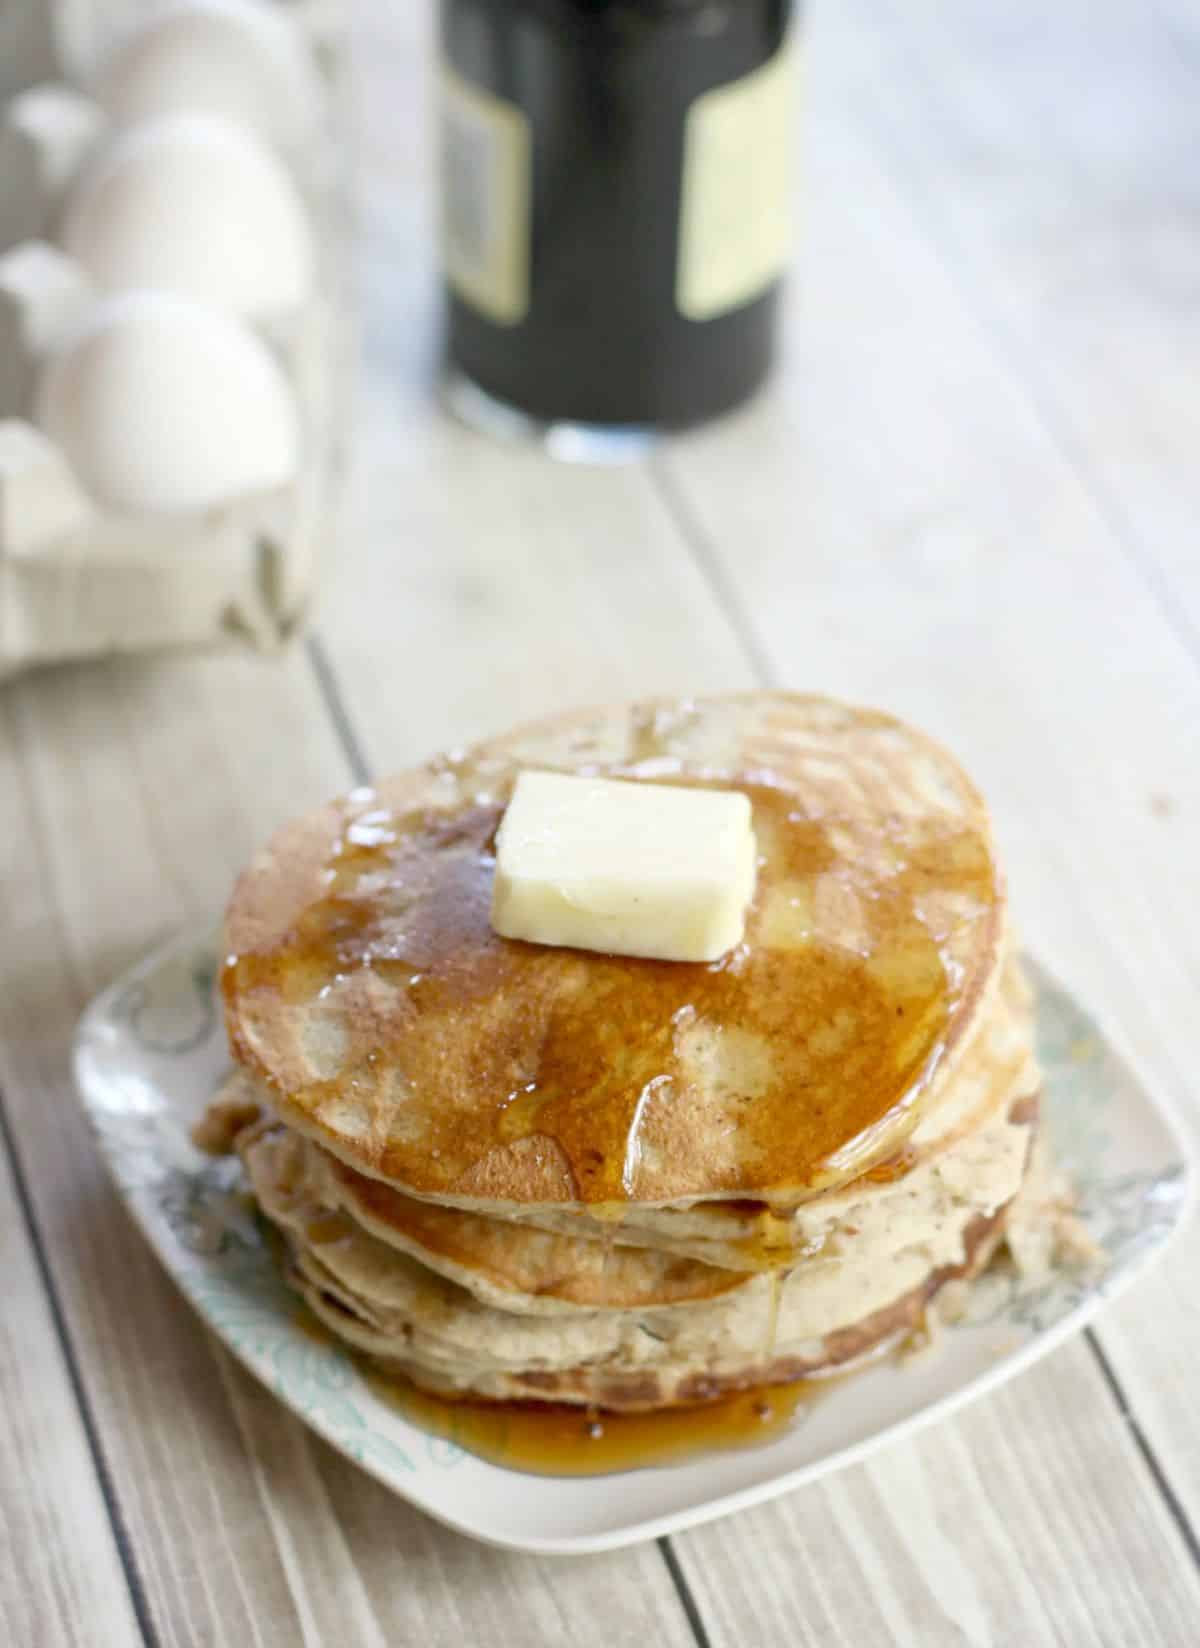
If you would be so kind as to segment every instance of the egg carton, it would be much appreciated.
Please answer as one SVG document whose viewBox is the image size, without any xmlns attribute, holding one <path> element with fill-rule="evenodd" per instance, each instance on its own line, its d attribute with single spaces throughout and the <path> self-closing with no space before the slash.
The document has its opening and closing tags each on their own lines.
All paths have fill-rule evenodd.
<svg viewBox="0 0 1200 1648">
<path fill-rule="evenodd" d="M 303 443 L 294 481 L 198 512 L 165 516 L 120 514 L 89 495 L 60 447 L 34 423 L 34 387 L 46 357 L 98 299 L 86 272 L 53 243 L 59 212 L 70 184 L 110 129 L 106 114 L 87 94 L 88 64 L 149 7 L 125 0 L 61 0 L 56 4 L 0 0 L 0 678 L 39 663 L 109 653 L 238 643 L 266 650 L 280 647 L 302 626 L 311 602 L 320 551 L 330 518 L 339 463 L 349 331 L 339 250 L 343 190 L 338 170 L 343 17 L 339 0 L 263 0 L 292 18 L 315 65 L 319 104 L 306 140 L 285 156 L 310 214 L 318 264 L 313 296 L 282 323 L 256 327 L 283 368 L 299 414 Z"/>
</svg>

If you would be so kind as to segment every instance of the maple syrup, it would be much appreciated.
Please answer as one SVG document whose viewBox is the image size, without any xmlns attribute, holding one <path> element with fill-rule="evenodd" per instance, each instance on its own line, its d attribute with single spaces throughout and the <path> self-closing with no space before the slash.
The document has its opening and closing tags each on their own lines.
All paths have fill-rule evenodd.
<svg viewBox="0 0 1200 1648">
<path fill-rule="evenodd" d="M 769 1364 L 774 1357 L 778 1333 L 778 1325 L 783 1277 L 779 1269 L 772 1269 L 767 1274 L 767 1299 L 765 1321 L 765 1329 L 761 1351 L 761 1359 L 764 1364 Z"/>
<path fill-rule="evenodd" d="M 904 1177 L 913 1170 L 918 1160 L 917 1153 L 910 1148 L 906 1148 L 866 1169 L 861 1176 L 867 1182 L 885 1184 L 893 1183 Z"/>
<path fill-rule="evenodd" d="M 768 1207 L 758 1207 L 752 1203 L 741 1205 L 743 1210 L 748 1207 L 754 1211 L 756 1228 L 752 1233 L 740 1238 L 733 1244 L 752 1269 L 774 1272 L 778 1267 L 794 1264 L 798 1258 L 805 1256 L 805 1248 L 797 1246 L 791 1219 L 776 1213 Z"/>
<path fill-rule="evenodd" d="M 750 796 L 762 863 L 743 945 L 710 965 L 588 954 L 500 939 L 489 926 L 494 835 L 503 811 L 502 797 L 449 812 L 391 813 L 369 791 L 356 797 L 328 859 L 325 893 L 273 947 L 228 958 L 223 980 L 236 1045 L 241 1004 L 263 1013 L 265 995 L 295 1009 L 358 990 L 357 1011 L 338 1017 L 348 1045 L 337 1075 L 285 1096 L 291 1106 L 311 1114 L 351 1114 L 360 1132 L 381 1128 L 385 1146 L 373 1169 L 422 1193 L 471 1192 L 473 1172 L 502 1146 L 533 1144 L 524 1167 L 543 1176 L 517 1191 L 518 1199 L 581 1201 L 600 1216 L 629 1203 L 844 1181 L 894 1153 L 919 1118 L 918 1102 L 945 1050 L 956 1013 L 974 979 L 961 961 L 962 932 L 979 933 L 973 954 L 984 955 L 996 900 L 994 865 L 984 836 L 969 829 L 855 817 L 807 814 L 797 794 L 758 774 L 726 783 Z M 766 1220 L 757 1241 L 767 1264 L 788 1233 Z M 954 920 L 930 919 L 930 907 L 954 900 Z M 836 922 L 822 926 L 821 899 L 834 900 Z M 480 1181 L 480 1193 L 507 1196 L 509 1189 Z M 405 1070 L 402 1099 L 392 1078 L 398 1062 Z"/>
<path fill-rule="evenodd" d="M 534 1474 L 563 1477 L 595 1476 L 680 1463 L 710 1452 L 764 1445 L 785 1434 L 833 1381 L 826 1379 L 755 1388 L 698 1406 L 639 1413 L 610 1413 L 563 1404 L 490 1403 L 466 1399 L 450 1400 L 421 1391 L 407 1381 L 359 1361 L 360 1373 L 376 1397 L 420 1428 L 494 1464 Z"/>
</svg>

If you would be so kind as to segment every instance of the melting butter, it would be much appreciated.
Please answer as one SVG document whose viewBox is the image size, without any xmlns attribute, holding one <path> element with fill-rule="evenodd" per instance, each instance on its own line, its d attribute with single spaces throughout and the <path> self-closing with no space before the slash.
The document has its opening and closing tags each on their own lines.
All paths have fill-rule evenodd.
<svg viewBox="0 0 1200 1648">
<path fill-rule="evenodd" d="M 542 772 L 521 773 L 498 833 L 491 925 L 502 937 L 619 955 L 685 962 L 712 962 L 741 942 L 755 881 L 757 857 L 749 798 L 737 791 L 688 788 Z"/>
</svg>

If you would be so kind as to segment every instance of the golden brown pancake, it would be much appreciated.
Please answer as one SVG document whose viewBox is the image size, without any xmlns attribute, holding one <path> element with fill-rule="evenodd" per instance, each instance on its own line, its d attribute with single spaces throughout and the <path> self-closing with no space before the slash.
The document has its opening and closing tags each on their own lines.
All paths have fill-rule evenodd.
<svg viewBox="0 0 1200 1648">
<path fill-rule="evenodd" d="M 915 1312 L 944 1282 L 981 1264 L 1001 1230 L 1029 1159 L 1036 1107 L 1028 1105 L 1018 1126 L 1020 1151 L 995 1206 L 961 1206 L 955 1215 L 891 1251 L 809 1262 L 784 1275 L 747 1277 L 741 1287 L 714 1300 L 617 1311 L 577 1309 L 549 1316 L 497 1309 L 346 1219 L 329 1221 L 272 1129 L 256 1130 L 242 1140 L 242 1152 L 260 1208 L 283 1232 L 291 1258 L 290 1278 L 322 1320 L 344 1341 L 400 1369 L 425 1388 L 501 1400 L 534 1398 L 633 1409 L 705 1400 L 729 1390 L 818 1373 L 864 1353 L 912 1323 Z"/>
<path fill-rule="evenodd" d="M 550 1204 L 612 1209 L 719 1198 L 802 1197 L 848 1181 L 896 1151 L 947 1083 L 992 997 L 1004 941 L 1004 898 L 984 806 L 954 761 L 930 741 L 887 716 L 780 692 L 628 706 L 550 721 L 362 790 L 281 831 L 239 882 L 228 915 L 224 986 L 231 1043 L 239 1060 L 268 1084 L 281 1116 L 357 1170 L 419 1196 L 485 1211 Z M 743 790 L 752 800 L 761 868 L 744 944 L 715 965 L 639 961 L 500 940 L 488 923 L 493 837 L 517 772 L 529 766 Z"/>
<path fill-rule="evenodd" d="M 739 1199 L 703 1200 L 667 1207 L 626 1205 L 615 1220 L 611 1210 L 564 1206 L 506 1207 L 502 1215 L 564 1234 L 660 1248 L 725 1268 L 755 1270 L 774 1268 L 838 1245 L 846 1229 L 857 1229 L 864 1221 L 864 1205 L 877 1208 L 886 1190 L 888 1198 L 902 1199 L 928 1165 L 927 1181 L 952 1175 L 963 1155 L 970 1156 L 970 1141 L 1022 1099 L 1038 1092 L 1041 1079 L 1033 1049 L 1033 1021 L 1029 991 L 1016 958 L 1009 958 L 989 1008 L 935 1106 L 928 1108 L 901 1150 L 848 1183 L 796 1201 Z"/>
<path fill-rule="evenodd" d="M 678 1254 L 672 1237 L 638 1246 L 623 1229 L 621 1242 L 570 1232 L 558 1234 L 500 1218 L 467 1213 L 418 1200 L 357 1172 L 270 1116 L 251 1078 L 240 1072 L 225 1085 L 211 1109 L 209 1118 L 254 1112 L 257 1120 L 241 1129 L 235 1141 L 260 1188 L 270 1186 L 268 1199 L 312 1245 L 322 1249 L 351 1235 L 356 1228 L 425 1265 L 500 1310 L 546 1314 L 598 1309 L 644 1310 L 709 1301 L 746 1284 L 750 1271 L 768 1266 L 743 1263 L 738 1242 L 704 1241 L 705 1263 Z M 774 1269 L 867 1255 L 878 1264 L 900 1249 L 936 1239 L 948 1227 L 961 1227 L 976 1215 L 989 1215 L 1015 1192 L 1023 1171 L 1032 1099 L 1027 1094 L 1004 1102 L 974 1127 L 894 1177 L 869 1176 L 804 1206 L 789 1247 L 777 1243 L 769 1254 Z M 679 1241 L 702 1246 L 690 1230 Z M 685 1213 L 669 1212 L 659 1218 L 687 1219 Z M 703 1213 L 719 1204 L 700 1204 Z"/>
<path fill-rule="evenodd" d="M 637 1356 L 618 1355 L 569 1367 L 465 1367 L 451 1359 L 422 1359 L 408 1336 L 364 1316 L 362 1302 L 341 1288 L 317 1265 L 293 1262 L 290 1279 L 318 1319 L 338 1337 L 370 1358 L 383 1372 L 410 1381 L 422 1389 L 451 1399 L 469 1396 L 489 1401 L 567 1404 L 610 1412 L 642 1412 L 708 1403 L 735 1392 L 836 1374 L 901 1343 L 922 1322 L 926 1309 L 947 1282 L 974 1277 L 988 1265 L 1004 1235 L 1006 1213 L 1002 1211 L 964 1232 L 961 1257 L 940 1267 L 850 1325 L 785 1346 L 771 1343 L 769 1324 L 776 1307 L 768 1302 L 759 1309 L 764 1326 L 757 1346 L 717 1359 L 706 1348 L 693 1360 L 662 1355 L 640 1365 Z"/>
<path fill-rule="evenodd" d="M 237 1147 L 251 1168 L 253 1182 L 277 1211 L 286 1211 L 296 1233 L 318 1250 L 352 1239 L 358 1231 L 420 1262 L 500 1310 L 546 1314 L 575 1310 L 635 1310 L 687 1304 L 713 1299 L 747 1283 L 746 1274 L 723 1270 L 673 1254 L 558 1235 L 417 1200 L 357 1173 L 275 1120 L 267 1118 L 239 1134 Z"/>
</svg>

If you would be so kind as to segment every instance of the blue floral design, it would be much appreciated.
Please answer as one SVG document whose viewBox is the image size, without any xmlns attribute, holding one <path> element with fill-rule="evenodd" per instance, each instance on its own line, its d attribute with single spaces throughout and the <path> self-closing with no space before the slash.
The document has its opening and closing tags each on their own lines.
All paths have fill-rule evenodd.
<svg viewBox="0 0 1200 1648">
<path fill-rule="evenodd" d="M 171 989 L 173 981 L 162 972 L 144 974 L 139 971 L 113 998 L 109 1014 L 115 1023 L 126 1025 L 138 1046 L 147 1052 L 183 1057 L 210 1041 L 218 1024 L 219 1010 L 215 987 L 219 964 L 213 951 L 205 949 L 187 958 L 186 969 L 190 990 Z"/>
</svg>

